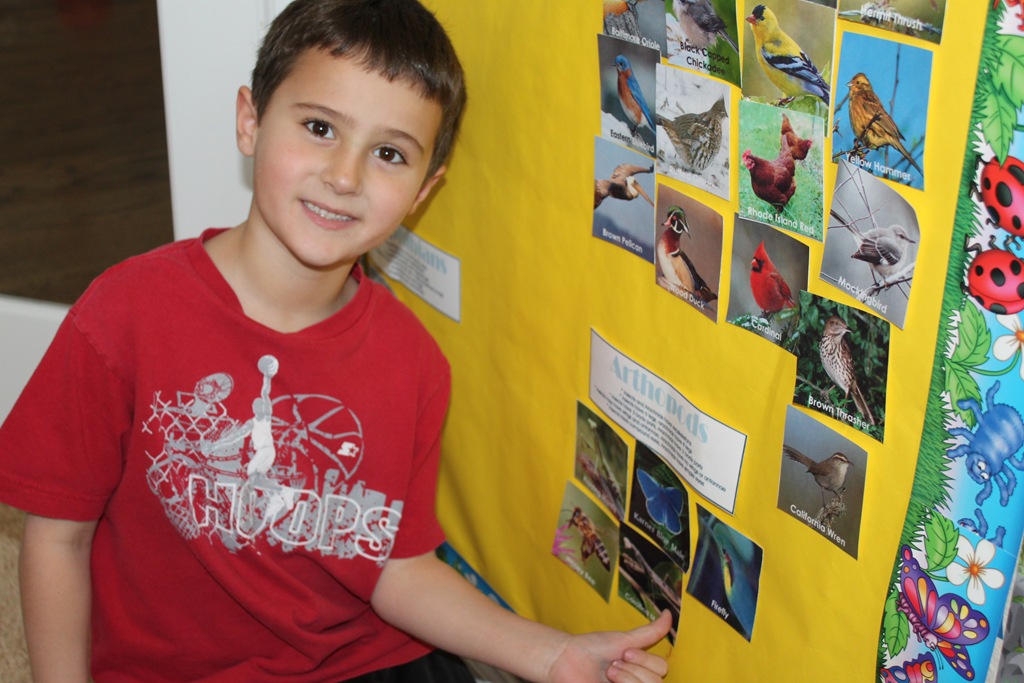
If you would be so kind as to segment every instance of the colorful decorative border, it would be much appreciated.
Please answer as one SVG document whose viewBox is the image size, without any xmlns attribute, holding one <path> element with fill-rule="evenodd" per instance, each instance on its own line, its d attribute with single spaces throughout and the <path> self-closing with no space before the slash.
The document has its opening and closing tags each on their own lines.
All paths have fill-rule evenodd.
<svg viewBox="0 0 1024 683">
<path fill-rule="evenodd" d="M 1019 0 L 997 0 L 988 13 L 960 187 L 935 360 L 914 484 L 884 609 L 878 652 L 880 681 L 983 681 L 999 637 L 1024 529 L 1024 486 L 1017 488 L 1018 475 L 1024 473 L 1024 420 L 1018 407 L 1024 405 L 1024 322 L 1019 315 L 1024 308 L 1024 243 L 1018 243 L 1024 207 L 1024 129 L 1019 123 L 1024 103 L 1024 37 L 1020 15 L 1024 8 Z"/>
</svg>

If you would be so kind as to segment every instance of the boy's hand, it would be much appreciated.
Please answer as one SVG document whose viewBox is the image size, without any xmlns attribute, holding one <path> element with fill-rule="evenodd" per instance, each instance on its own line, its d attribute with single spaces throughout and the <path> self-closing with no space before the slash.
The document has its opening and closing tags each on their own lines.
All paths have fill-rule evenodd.
<svg viewBox="0 0 1024 683">
<path fill-rule="evenodd" d="M 616 683 L 654 683 L 663 679 L 668 669 L 666 659 L 644 651 L 660 641 L 669 631 L 672 621 L 671 613 L 664 611 L 655 621 L 627 632 L 599 632 L 569 636 L 563 648 L 551 665 L 548 680 L 554 683 L 592 683 L 596 681 Z"/>
</svg>

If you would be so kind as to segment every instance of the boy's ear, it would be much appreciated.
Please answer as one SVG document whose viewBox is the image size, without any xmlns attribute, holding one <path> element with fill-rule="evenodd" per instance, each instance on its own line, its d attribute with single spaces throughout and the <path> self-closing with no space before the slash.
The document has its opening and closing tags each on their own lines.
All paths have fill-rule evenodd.
<svg viewBox="0 0 1024 683">
<path fill-rule="evenodd" d="M 256 134 L 258 126 L 258 118 L 256 108 L 253 101 L 251 89 L 245 85 L 239 88 L 236 100 L 236 137 L 237 145 L 242 154 L 249 157 L 253 156 L 255 148 Z"/>
<path fill-rule="evenodd" d="M 442 177 L 446 171 L 446 166 L 442 165 L 435 173 L 426 179 L 420 189 L 409 211 L 410 214 L 415 212 L 419 206 L 429 195 L 434 186 Z"/>
</svg>

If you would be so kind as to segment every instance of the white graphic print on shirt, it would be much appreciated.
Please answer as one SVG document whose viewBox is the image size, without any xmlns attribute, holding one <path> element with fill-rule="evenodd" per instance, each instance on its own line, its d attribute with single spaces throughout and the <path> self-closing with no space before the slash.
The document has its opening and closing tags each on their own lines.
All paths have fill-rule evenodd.
<svg viewBox="0 0 1024 683">
<path fill-rule="evenodd" d="M 318 394 L 271 396 L 272 380 L 279 370 L 279 360 L 269 355 L 261 357 L 256 367 L 263 377 L 261 395 L 252 401 L 252 418 L 242 421 L 228 414 L 224 402 L 234 390 L 234 381 L 229 374 L 218 373 L 199 379 L 192 392 L 178 392 L 173 400 L 164 400 L 160 391 L 155 392 L 149 417 L 142 425 L 143 432 L 162 437 L 161 452 L 148 454 L 152 460 L 147 476 L 150 489 L 160 498 L 166 515 L 184 537 L 191 540 L 204 535 L 232 550 L 264 543 L 291 551 L 299 548 L 337 558 L 364 557 L 382 564 L 390 554 L 403 507 L 402 500 L 386 505 L 386 494 L 366 488 L 363 481 L 349 483 L 363 459 L 363 432 L 357 416 L 338 399 Z"/>
</svg>

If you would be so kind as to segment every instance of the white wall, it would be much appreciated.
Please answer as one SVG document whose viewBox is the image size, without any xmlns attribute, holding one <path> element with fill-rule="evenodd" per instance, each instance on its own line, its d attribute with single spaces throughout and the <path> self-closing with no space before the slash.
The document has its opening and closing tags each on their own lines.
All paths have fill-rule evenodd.
<svg viewBox="0 0 1024 683">
<path fill-rule="evenodd" d="M 208 227 L 236 225 L 244 219 L 248 211 L 251 181 L 248 163 L 236 149 L 234 127 L 235 104 L 238 87 L 249 84 L 256 51 L 266 26 L 275 14 L 287 4 L 287 0 L 158 0 L 158 8 L 174 231 L 176 239 L 196 236 Z"/>
<path fill-rule="evenodd" d="M 158 9 L 174 227 L 176 239 L 198 235 L 205 227 L 235 225 L 243 220 L 248 210 L 250 188 L 248 166 L 234 144 L 234 105 L 238 86 L 248 84 L 257 46 L 270 19 L 287 4 L 287 0 L 158 0 Z M 51 340 L 67 310 L 66 306 L 0 295 L 0 422 L 10 409 Z"/>
<path fill-rule="evenodd" d="M 0 422 L 4 419 L 48 346 L 67 311 L 67 306 L 0 295 L 0 347 L 3 351 L 0 357 Z"/>
</svg>

